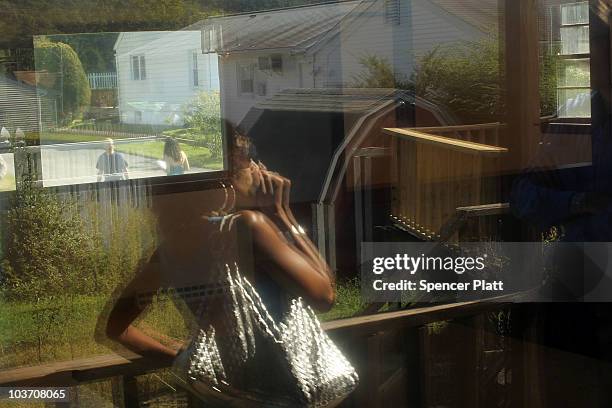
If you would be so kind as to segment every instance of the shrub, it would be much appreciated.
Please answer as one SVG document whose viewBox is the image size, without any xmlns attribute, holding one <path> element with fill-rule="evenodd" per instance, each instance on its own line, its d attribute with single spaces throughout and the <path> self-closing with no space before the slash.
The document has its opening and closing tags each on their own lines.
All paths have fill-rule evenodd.
<svg viewBox="0 0 612 408">
<path fill-rule="evenodd" d="M 3 268 L 3 286 L 9 298 L 38 301 L 58 294 L 75 293 L 87 293 L 93 291 L 93 279 L 94 261 L 93 254 L 94 238 L 87 233 L 79 216 L 75 201 L 61 201 L 47 191 L 26 180 L 22 183 L 16 193 L 12 208 L 8 211 L 7 218 L 8 239 Z"/>
<path fill-rule="evenodd" d="M 411 89 L 410 82 L 405 78 L 394 73 L 391 65 L 386 58 L 379 57 L 374 55 L 363 56 L 359 61 L 364 68 L 364 71 L 358 74 L 353 77 L 353 86 L 359 88 L 388 88 Z"/>
<path fill-rule="evenodd" d="M 500 60 L 500 54 L 496 37 L 476 42 L 467 42 L 445 47 L 437 47 L 422 57 L 413 75 L 412 80 L 414 84 L 416 95 L 447 109 L 460 119 L 462 123 L 480 123 L 500 120 L 505 108 L 504 101 L 504 83 L 503 74 L 500 69 L 504 62 Z"/>
<path fill-rule="evenodd" d="M 193 139 L 200 142 L 210 150 L 213 159 L 219 159 L 222 155 L 222 125 L 220 105 L 220 97 L 219 92 L 213 91 L 201 91 L 181 108 L 182 114 L 186 127 L 191 128 L 188 132 Z"/>
<path fill-rule="evenodd" d="M 360 59 L 363 71 L 353 79 L 356 87 L 407 89 L 418 96 L 447 110 L 459 119 L 460 123 L 478 123 L 503 121 L 506 112 L 505 97 L 504 61 L 500 52 L 498 38 L 494 35 L 480 41 L 456 43 L 448 46 L 435 48 L 420 58 L 411 77 L 407 80 L 394 74 L 391 66 L 385 58 L 370 56 Z M 554 52 L 541 52 L 540 65 L 540 108 L 542 116 L 555 114 L 557 107 L 557 57 Z"/>
<path fill-rule="evenodd" d="M 54 93 L 58 94 L 61 102 L 58 102 L 58 110 L 60 110 L 64 121 L 68 121 L 81 115 L 84 107 L 90 105 L 91 92 L 87 77 L 80 60 L 75 51 L 67 44 L 60 42 L 52 42 L 45 39 L 36 42 L 34 52 L 37 71 L 46 71 L 50 74 L 55 75 L 54 79 L 48 83 L 41 83 L 39 86 L 46 87 Z"/>
</svg>

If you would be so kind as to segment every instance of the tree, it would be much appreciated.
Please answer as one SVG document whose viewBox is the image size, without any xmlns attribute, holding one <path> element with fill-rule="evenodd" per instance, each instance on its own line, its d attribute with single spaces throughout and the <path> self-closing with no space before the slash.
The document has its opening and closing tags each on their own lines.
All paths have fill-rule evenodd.
<svg viewBox="0 0 612 408">
<path fill-rule="evenodd" d="M 75 51 L 67 44 L 60 42 L 52 42 L 44 38 L 35 43 L 35 53 L 36 67 L 37 71 L 45 71 L 51 74 L 51 79 L 47 84 L 47 89 L 58 95 L 60 101 L 58 108 L 66 120 L 74 117 L 78 117 L 82 112 L 83 108 L 89 105 L 91 96 L 91 92 L 86 74 L 80 61 Z M 45 86 L 44 82 L 41 86 Z"/>
<path fill-rule="evenodd" d="M 393 72 L 391 65 L 387 59 L 372 55 L 361 57 L 360 64 L 364 67 L 364 71 L 353 77 L 353 86 L 360 88 L 388 88 L 409 89 L 410 85 L 409 81 Z"/>
<path fill-rule="evenodd" d="M 222 123 L 220 105 L 220 97 L 219 92 L 213 91 L 201 91 L 192 99 L 182 107 L 182 115 L 186 126 L 190 128 L 196 139 L 200 140 L 204 146 L 210 150 L 213 159 L 217 159 L 221 157 L 222 153 Z"/>
</svg>

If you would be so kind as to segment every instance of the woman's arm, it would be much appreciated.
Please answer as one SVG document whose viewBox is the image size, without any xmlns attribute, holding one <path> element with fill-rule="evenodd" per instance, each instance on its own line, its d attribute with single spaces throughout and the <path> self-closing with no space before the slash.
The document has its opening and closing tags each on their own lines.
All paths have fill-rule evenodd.
<svg viewBox="0 0 612 408">
<path fill-rule="evenodd" d="M 184 170 L 186 171 L 190 170 L 190 165 L 189 163 L 187 154 L 183 151 L 181 151 L 181 153 L 183 160 Z"/>
<path fill-rule="evenodd" d="M 113 340 L 117 341 L 130 350 L 145 357 L 160 360 L 166 360 L 170 362 L 175 358 L 177 351 L 165 346 L 136 328 L 132 323 L 141 313 L 151 301 L 152 297 L 160 287 L 159 270 L 158 264 L 152 259 L 144 265 L 142 269 L 126 287 L 109 314 L 106 329 L 106 335 Z"/>
<path fill-rule="evenodd" d="M 297 249 L 303 253 L 306 258 L 314 267 L 318 271 L 325 274 L 334 284 L 334 277 L 326 262 L 320 255 L 316 247 L 294 217 L 290 207 L 290 198 L 291 181 L 277 173 L 268 171 L 264 166 L 261 170 L 264 185 L 267 185 L 266 191 L 273 196 L 273 217 L 280 222 L 280 226 L 291 234 Z"/>
<path fill-rule="evenodd" d="M 270 270 L 272 277 L 291 291 L 305 298 L 309 304 L 313 305 L 317 309 L 323 311 L 329 310 L 333 304 L 335 298 L 333 282 L 329 275 L 327 266 L 321 266 L 319 262 L 314 262 L 309 254 L 288 243 L 276 225 L 264 214 L 258 211 L 240 211 L 239 222 L 250 230 L 256 248 L 277 267 Z"/>
</svg>

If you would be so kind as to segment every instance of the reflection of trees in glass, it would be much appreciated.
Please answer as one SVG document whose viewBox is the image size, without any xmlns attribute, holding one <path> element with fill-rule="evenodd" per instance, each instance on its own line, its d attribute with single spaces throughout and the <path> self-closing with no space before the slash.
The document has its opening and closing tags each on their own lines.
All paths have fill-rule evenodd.
<svg viewBox="0 0 612 408">
<path fill-rule="evenodd" d="M 105 300 L 116 286 L 132 276 L 140 259 L 148 257 L 154 245 L 155 227 L 152 216 L 146 210 L 87 200 L 78 202 L 74 196 L 60 196 L 25 179 L 17 191 L 1 227 L 7 231 L 3 245 L 3 258 L 0 264 L 0 305 L 11 313 L 0 321 L 0 338 L 8 348 L 19 344 L 19 350 L 24 350 L 24 356 L 10 356 L 7 361 L 26 359 L 26 363 L 54 358 L 55 354 L 72 357 L 84 353 L 77 342 L 92 339 L 91 328 Z"/>
<path fill-rule="evenodd" d="M 39 82 L 39 87 L 51 91 L 52 95 L 58 97 L 58 111 L 62 113 L 64 119 L 76 118 L 81 114 L 84 107 L 90 104 L 91 92 L 86 75 L 80 60 L 75 52 L 69 45 L 59 42 L 52 42 L 46 39 L 42 39 L 35 44 L 35 58 L 37 71 L 45 71 L 50 75 Z"/>
<path fill-rule="evenodd" d="M 355 79 L 354 85 L 360 87 L 376 87 L 405 89 L 413 91 L 416 95 L 452 112 L 463 123 L 480 123 L 501 121 L 505 112 L 505 84 L 503 68 L 504 64 L 499 48 L 499 40 L 493 37 L 477 42 L 466 42 L 444 47 L 438 47 L 427 53 L 419 59 L 417 66 L 410 79 L 406 80 L 394 74 L 391 66 L 386 59 L 375 56 L 369 56 L 361 59 L 363 70 Z M 551 54 L 546 54 L 541 58 L 540 81 L 541 111 L 543 116 L 554 114 L 557 108 L 556 92 L 557 84 L 557 58 Z"/>
<path fill-rule="evenodd" d="M 2 2 L 2 13 L 0 13 L 0 48 L 31 48 L 31 35 L 45 35 L 57 33 L 72 33 L 171 30 L 180 29 L 212 15 L 224 12 L 241 12 L 325 2 L 327 0 L 158 0 L 154 1 L 140 0 L 103 1 L 93 0 L 22 0 Z"/>
<path fill-rule="evenodd" d="M 450 110 L 464 123 L 473 123 L 499 121 L 504 109 L 503 98 L 503 80 L 500 68 L 503 63 L 500 59 L 500 55 L 497 38 L 492 38 L 476 42 L 468 42 L 446 47 L 437 47 L 425 55 L 419 62 L 412 79 L 414 83 L 416 95 Z"/>
<path fill-rule="evenodd" d="M 209 149 L 214 160 L 222 157 L 222 139 L 220 101 L 220 96 L 218 91 L 202 91 L 184 105 L 181 109 L 183 120 L 187 128 L 180 136 L 187 137 L 201 144 Z"/>
<path fill-rule="evenodd" d="M 67 44 L 72 47 L 77 54 L 81 62 L 86 73 L 99 72 L 116 72 L 114 50 L 113 48 L 119 34 L 117 33 L 95 33 L 93 34 L 81 34 L 59 35 L 47 36 L 52 42 L 61 42 Z"/>
<path fill-rule="evenodd" d="M 373 55 L 361 57 L 359 61 L 365 70 L 353 77 L 353 86 L 361 88 L 387 88 L 412 89 L 410 82 L 394 73 L 390 63 L 387 59 Z"/>
<path fill-rule="evenodd" d="M 17 191 L 12 208 L 8 212 L 6 227 L 9 231 L 5 258 L 3 264 L 3 278 L 2 285 L 4 292 L 9 298 L 36 301 L 66 293 L 69 288 L 79 285 L 78 292 L 90 292 L 94 290 L 92 247 L 95 241 L 85 233 L 80 218 L 67 215 L 73 213 L 72 203 L 59 201 L 46 191 L 25 180 Z"/>
<path fill-rule="evenodd" d="M 540 63 L 539 81 L 540 95 L 540 106 L 541 116 L 552 116 L 557 114 L 558 104 L 557 99 L 557 88 L 559 80 L 558 73 L 559 59 L 555 52 L 545 51 L 541 54 Z"/>
</svg>

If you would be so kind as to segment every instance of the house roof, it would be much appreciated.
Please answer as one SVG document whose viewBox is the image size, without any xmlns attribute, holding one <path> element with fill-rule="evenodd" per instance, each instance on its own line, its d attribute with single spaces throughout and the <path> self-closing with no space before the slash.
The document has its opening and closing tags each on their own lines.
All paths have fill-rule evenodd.
<svg viewBox="0 0 612 408">
<path fill-rule="evenodd" d="M 296 89 L 285 89 L 277 93 L 271 97 L 255 104 L 255 108 L 262 109 L 296 111 L 335 112 L 365 112 L 369 111 L 383 102 L 392 98 L 396 97 L 400 94 L 404 95 L 406 91 L 400 91 L 393 89 L 355 88 L 325 88 L 303 89 L 300 88 Z"/>
<path fill-rule="evenodd" d="M 450 14 L 481 30 L 486 31 L 497 25 L 499 17 L 498 0 L 427 0 L 443 9 Z"/>
<path fill-rule="evenodd" d="M 208 18 L 201 23 L 201 28 L 212 27 L 218 34 L 218 44 L 212 52 L 229 52 L 248 51 L 266 49 L 280 49 L 305 50 L 317 42 L 326 33 L 334 27 L 352 10 L 359 4 L 360 0 L 352 0 L 297 7 L 234 15 Z"/>
<path fill-rule="evenodd" d="M 449 124 L 456 124 L 456 119 L 442 108 L 412 94 L 405 90 L 385 88 L 297 88 L 295 89 L 285 89 L 255 104 L 250 110 L 240 124 L 240 128 L 247 132 L 257 121 L 264 111 L 287 112 L 308 112 L 353 114 L 352 116 L 357 117 L 377 110 L 384 104 L 393 100 L 403 100 L 434 113 L 440 123 Z"/>
<path fill-rule="evenodd" d="M 162 54 L 166 54 L 169 49 L 186 48 L 201 48 L 201 35 L 200 31 L 188 30 L 177 30 L 175 31 L 153 31 L 131 32 L 121 32 L 117 39 L 114 46 L 114 50 L 120 55 L 128 53 L 136 53 L 146 51 L 149 55 Z"/>
</svg>

